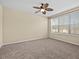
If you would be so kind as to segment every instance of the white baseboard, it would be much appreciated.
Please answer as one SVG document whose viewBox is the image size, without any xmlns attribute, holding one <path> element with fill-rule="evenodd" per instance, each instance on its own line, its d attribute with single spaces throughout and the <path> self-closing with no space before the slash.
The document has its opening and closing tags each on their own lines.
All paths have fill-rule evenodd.
<svg viewBox="0 0 79 59">
<path fill-rule="evenodd" d="M 44 37 L 39 36 L 39 37 L 27 39 L 24 39 L 20 41 L 13 42 L 7 43 L 3 43 L 3 46 L 6 45 L 10 44 L 19 43 L 27 41 L 37 40 L 42 39 L 46 39 L 48 37 L 46 36 L 42 36 Z"/>
</svg>

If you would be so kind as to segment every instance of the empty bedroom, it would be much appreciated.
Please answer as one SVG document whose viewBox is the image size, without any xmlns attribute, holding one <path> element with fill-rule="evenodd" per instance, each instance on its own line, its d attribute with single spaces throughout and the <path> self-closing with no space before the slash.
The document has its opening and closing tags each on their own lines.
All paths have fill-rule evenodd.
<svg viewBox="0 0 79 59">
<path fill-rule="evenodd" d="M 0 0 L 0 59 L 79 59 L 79 0 Z"/>
</svg>

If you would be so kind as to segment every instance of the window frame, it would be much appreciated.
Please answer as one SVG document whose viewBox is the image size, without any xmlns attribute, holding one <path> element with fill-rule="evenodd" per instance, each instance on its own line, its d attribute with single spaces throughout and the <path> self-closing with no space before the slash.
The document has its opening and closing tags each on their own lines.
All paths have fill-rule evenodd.
<svg viewBox="0 0 79 59">
<path fill-rule="evenodd" d="M 72 22 L 71 18 L 71 14 L 74 13 L 78 12 L 79 14 L 79 11 L 74 11 L 76 12 L 68 13 L 69 15 L 69 23 L 68 28 L 69 26 L 68 31 L 68 33 L 63 33 L 59 32 L 59 28 L 60 24 L 59 26 L 60 21 L 59 23 L 59 17 L 63 15 L 55 16 L 58 17 L 58 32 L 51 32 L 52 29 L 50 29 L 50 33 L 62 34 L 74 35 L 79 35 L 79 34 L 75 33 L 71 33 L 71 20 Z M 66 15 L 68 14 L 63 14 Z M 51 28 L 51 23 L 50 26 Z M 52 21 L 52 18 L 51 19 Z"/>
</svg>

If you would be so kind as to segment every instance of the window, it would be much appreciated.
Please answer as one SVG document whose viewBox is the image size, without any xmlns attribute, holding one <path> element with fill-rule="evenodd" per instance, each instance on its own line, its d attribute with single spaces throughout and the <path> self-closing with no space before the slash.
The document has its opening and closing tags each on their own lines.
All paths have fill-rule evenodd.
<svg viewBox="0 0 79 59">
<path fill-rule="evenodd" d="M 59 32 L 62 33 L 68 33 L 69 31 L 68 32 L 69 28 L 69 14 L 61 16 L 59 18 Z"/>
<path fill-rule="evenodd" d="M 51 32 L 58 32 L 58 18 L 56 17 L 57 18 L 53 18 L 51 21 Z"/>
<path fill-rule="evenodd" d="M 71 27 L 70 30 L 71 28 L 71 33 L 74 34 L 79 34 L 79 12 L 74 12 L 72 13 L 71 14 Z"/>
<path fill-rule="evenodd" d="M 79 34 L 79 12 L 75 12 L 71 13 L 63 15 L 56 17 L 52 18 L 51 21 L 51 30 L 52 34 L 54 31 L 56 34 L 56 32 L 60 33 L 64 33 L 75 34 Z"/>
</svg>

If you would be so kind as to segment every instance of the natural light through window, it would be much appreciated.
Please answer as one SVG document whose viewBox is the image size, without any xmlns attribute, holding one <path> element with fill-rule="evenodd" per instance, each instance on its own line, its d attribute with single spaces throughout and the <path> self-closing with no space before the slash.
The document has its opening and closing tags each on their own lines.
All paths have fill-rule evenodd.
<svg viewBox="0 0 79 59">
<path fill-rule="evenodd" d="M 61 33 L 74 34 L 79 34 L 79 11 L 77 12 L 73 12 L 68 14 L 60 15 L 62 16 L 53 17 L 51 20 L 51 33 Z"/>
</svg>

